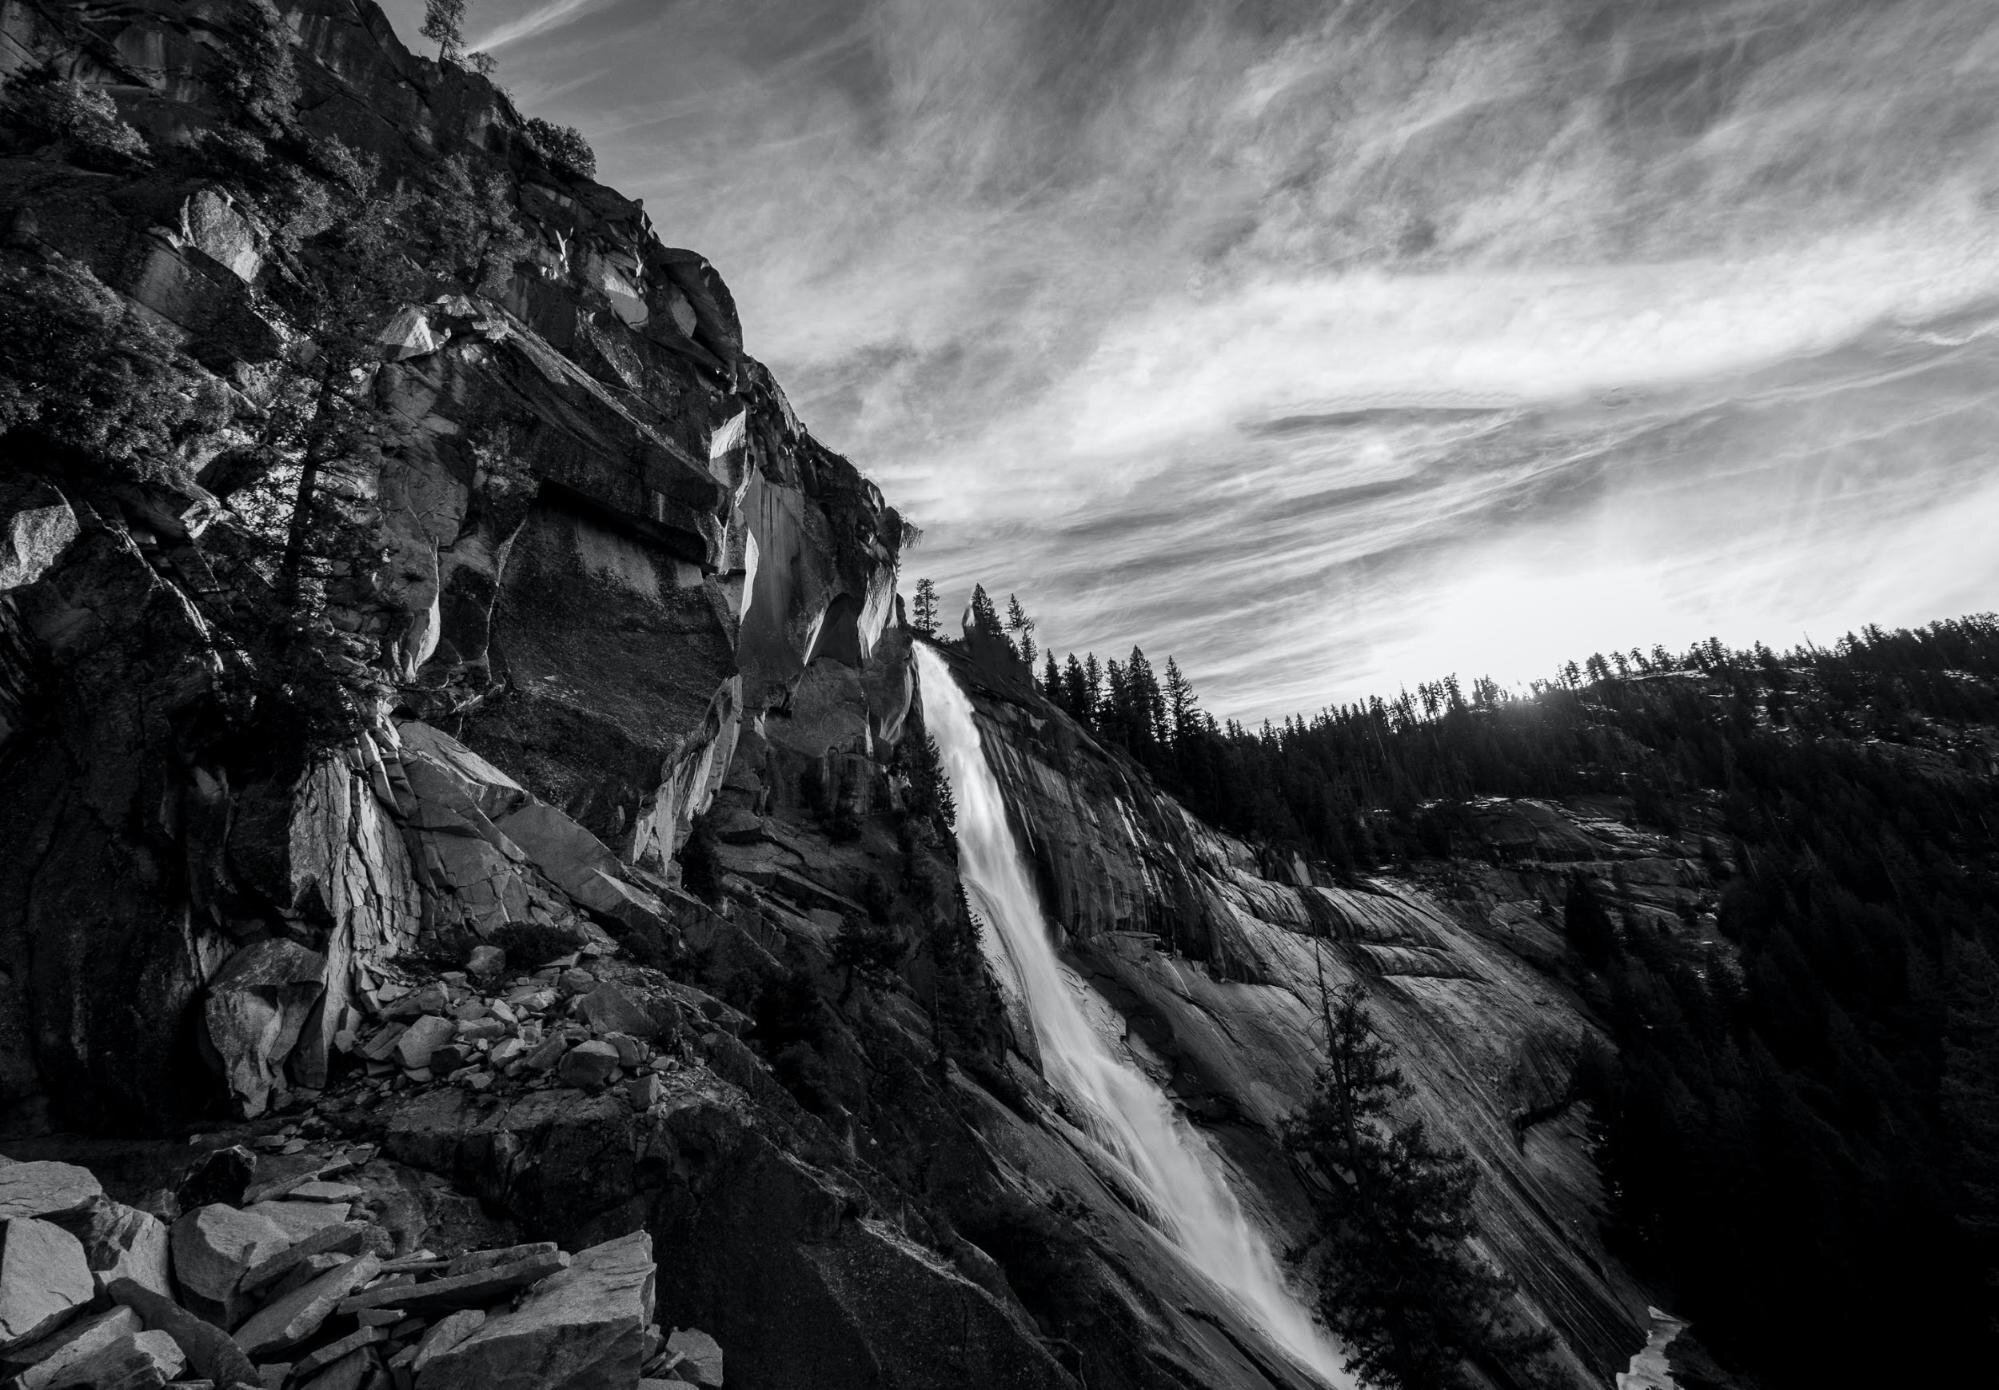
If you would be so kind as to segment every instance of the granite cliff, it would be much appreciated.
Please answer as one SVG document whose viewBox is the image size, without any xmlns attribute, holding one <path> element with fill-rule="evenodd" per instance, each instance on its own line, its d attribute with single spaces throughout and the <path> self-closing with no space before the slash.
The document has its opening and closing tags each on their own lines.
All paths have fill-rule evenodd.
<svg viewBox="0 0 1999 1390">
<path fill-rule="evenodd" d="M 358 1318 L 404 1282 L 507 1269 L 593 1271 L 631 1345 L 616 1367 L 521 1383 L 635 1384 L 640 1370 L 710 1385 L 706 1355 L 668 1358 L 663 1328 L 700 1326 L 747 1387 L 1302 1385 L 1214 1291 L 1174 1262 L 1073 1141 L 1019 1027 L 980 1006 L 948 832 L 925 775 L 910 641 L 893 599 L 905 523 L 855 467 L 813 439 L 744 342 L 727 287 L 702 256 L 663 243 L 673 221 L 577 174 L 488 79 L 408 54 L 369 0 L 0 1 L 0 227 L 10 333 L 0 431 L 0 1122 L 8 1158 L 89 1164 L 102 1188 L 65 1206 L 49 1168 L 11 1222 L 71 1224 L 94 1262 L 108 1221 L 174 1223 L 173 1270 L 154 1282 L 243 1341 L 248 1245 L 206 1307 L 195 1232 L 329 1180 L 353 1244 L 297 1255 L 303 1229 L 268 1237 L 345 1286 L 272 1384 L 378 1383 L 423 1329 Z M 1540 907 L 1576 871 L 1674 922 L 1711 887 L 1689 848 L 1573 806 L 1492 805 L 1494 861 L 1435 882 L 1373 879 L 1348 887 L 1210 830 L 1018 683 L 954 656 L 1069 955 L 1128 1021 L 1127 1046 L 1223 1146 L 1268 1227 L 1300 1235 L 1301 1179 L 1272 1138 L 1310 1083 L 1318 981 L 1366 975 L 1430 1115 L 1480 1161 L 1490 1253 L 1557 1337 L 1562 1383 L 1601 1384 L 1643 1342 L 1644 1293 L 1595 1240 L 1596 1171 L 1566 1092 L 1587 1022 L 1541 965 L 1561 949 Z M 89 1280 L 0 1354 L 115 1307 L 202 1340 L 110 1279 Z M 474 1384 L 492 1365 L 442 1353 L 426 1385 Z"/>
</svg>

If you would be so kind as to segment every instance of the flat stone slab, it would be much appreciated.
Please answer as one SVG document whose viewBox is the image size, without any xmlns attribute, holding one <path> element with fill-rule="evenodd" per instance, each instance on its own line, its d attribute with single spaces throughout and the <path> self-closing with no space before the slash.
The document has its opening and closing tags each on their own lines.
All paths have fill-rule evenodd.
<svg viewBox="0 0 1999 1390">
<path fill-rule="evenodd" d="M 337 1310 L 346 1314 L 373 1307 L 397 1307 L 419 1315 L 484 1305 L 566 1269 L 570 1258 L 557 1251 L 547 1255 L 539 1255 L 487 1270 L 420 1283 L 373 1288 L 342 1300 Z"/>
<path fill-rule="evenodd" d="M 243 1277 L 240 1288 L 244 1294 L 252 1296 L 274 1285 L 294 1268 L 312 1256 L 325 1254 L 354 1256 L 376 1245 L 375 1254 L 388 1249 L 387 1235 L 369 1223 L 349 1221 L 321 1228 L 297 1243 L 253 1267 Z"/>
<path fill-rule="evenodd" d="M 105 1199 L 100 1182 L 89 1170 L 76 1165 L 54 1161 L 17 1162 L 0 1159 L 0 1222 L 18 1217 L 49 1218 L 80 1214 Z"/>
<path fill-rule="evenodd" d="M 10 1383 L 22 1390 L 42 1390 L 58 1381 L 59 1372 L 123 1337 L 144 1330 L 141 1321 L 129 1308 L 117 1307 L 107 1311 L 76 1318 L 37 1341 L 0 1354 L 0 1375 L 12 1374 L 18 1377 Z"/>
<path fill-rule="evenodd" d="M 304 1240 L 320 1230 L 345 1223 L 350 1210 L 349 1203 L 311 1200 L 292 1200 L 288 1198 L 257 1203 L 245 1209 L 248 1214 L 265 1218 L 283 1229 L 293 1241 Z"/>
<path fill-rule="evenodd" d="M 17 1217 L 0 1225 L 0 1350 L 36 1340 L 50 1333 L 95 1296 L 95 1288 L 81 1243 L 72 1234 L 49 1222 L 29 1217 Z"/>
<path fill-rule="evenodd" d="M 362 1328 L 320 1348 L 293 1364 L 292 1377 L 302 1380 L 331 1366 L 357 1351 L 390 1340 L 390 1329 L 382 1326 Z"/>
<path fill-rule="evenodd" d="M 234 1331 L 234 1339 L 253 1358 L 282 1353 L 302 1344 L 319 1331 L 343 1298 L 376 1276 L 381 1264 L 373 1256 L 363 1254 L 267 1305 Z"/>
</svg>

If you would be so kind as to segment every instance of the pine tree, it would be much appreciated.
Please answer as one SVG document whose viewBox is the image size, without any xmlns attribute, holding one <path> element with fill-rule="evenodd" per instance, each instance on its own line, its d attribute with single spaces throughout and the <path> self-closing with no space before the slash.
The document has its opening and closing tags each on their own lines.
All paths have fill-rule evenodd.
<svg viewBox="0 0 1999 1390">
<path fill-rule="evenodd" d="M 1286 1123 L 1285 1143 L 1317 1168 L 1328 1182 L 1315 1199 L 1321 1243 L 1314 1259 L 1320 1314 L 1349 1350 L 1348 1371 L 1381 1390 L 1441 1390 L 1466 1384 L 1459 1367 L 1470 1358 L 1518 1369 L 1548 1345 L 1508 1327 L 1505 1305 L 1512 1289 L 1465 1245 L 1478 1231 L 1471 1211 L 1478 1172 L 1469 1158 L 1430 1139 L 1421 1120 L 1394 1121 L 1392 1109 L 1412 1092 L 1366 1012 L 1358 985 L 1327 991 L 1322 981 L 1321 1008 L 1329 1047 L 1312 1100 Z"/>
<path fill-rule="evenodd" d="M 1005 631 L 990 597 L 980 584 L 975 586 L 971 602 L 971 615 L 974 628 L 984 635 L 1005 641 Z"/>
<path fill-rule="evenodd" d="M 1197 700 L 1192 685 L 1184 676 L 1173 657 L 1169 656 L 1166 662 L 1163 693 L 1172 740 L 1177 745 L 1188 743 L 1197 733 L 1200 727 Z"/>
<path fill-rule="evenodd" d="M 1095 713 L 1089 702 L 1089 685 L 1082 665 L 1072 651 L 1067 657 L 1063 673 L 1063 706 L 1068 713 L 1079 721 L 1088 724 Z"/>
<path fill-rule="evenodd" d="M 1010 593 L 1006 628 L 1019 656 L 1031 669 L 1036 655 L 1036 647 L 1032 635 L 1036 625 L 1035 620 L 1026 614 L 1016 595 Z"/>
<path fill-rule="evenodd" d="M 425 14 L 420 30 L 421 36 L 439 43 L 439 60 L 456 58 L 463 51 L 464 43 L 463 27 L 468 0 L 425 0 Z"/>
<path fill-rule="evenodd" d="M 930 578 L 919 578 L 915 584 L 912 624 L 916 631 L 926 637 L 934 637 L 937 630 L 939 606 L 938 590 L 935 584 Z"/>
<path fill-rule="evenodd" d="M 1066 694 L 1061 672 L 1051 650 L 1045 654 L 1045 662 L 1041 686 L 1042 692 L 1048 699 L 1063 708 Z"/>
<path fill-rule="evenodd" d="M 1164 706 L 1159 686 L 1149 662 L 1140 649 L 1134 645 L 1125 669 L 1129 711 L 1128 717 L 1135 751 L 1146 752 L 1156 747 L 1163 736 Z"/>
</svg>

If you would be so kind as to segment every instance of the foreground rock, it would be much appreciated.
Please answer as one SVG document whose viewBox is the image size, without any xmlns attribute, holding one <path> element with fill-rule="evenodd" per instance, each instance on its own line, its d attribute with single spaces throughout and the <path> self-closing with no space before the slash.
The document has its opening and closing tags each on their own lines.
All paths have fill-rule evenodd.
<svg viewBox="0 0 1999 1390">
<path fill-rule="evenodd" d="M 95 1290 L 81 1244 L 68 1232 L 48 1222 L 29 1217 L 16 1217 L 0 1225 L 0 1350 L 29 1343 L 53 1331 L 91 1300 Z"/>
<path fill-rule="evenodd" d="M 569 1268 L 538 1284 L 514 1311 L 488 1318 L 464 1340 L 430 1360 L 416 1381 L 423 1390 L 585 1390 L 589 1387 L 636 1384 L 645 1358 L 645 1332 L 653 1317 L 654 1273 L 650 1238 L 638 1233 L 581 1252 Z"/>
<path fill-rule="evenodd" d="M 549 1241 L 439 1252 L 415 1241 L 438 1228 L 405 1204 L 411 1174 L 363 1151 L 322 1144 L 256 1163 L 248 1189 L 324 1193 L 389 1221 L 351 1220 L 298 1236 L 226 1203 L 209 1203 L 184 1214 L 172 1227 L 177 1278 L 163 1281 L 203 1311 L 201 1315 L 131 1275 L 89 1271 L 83 1242 L 50 1221 L 18 1215 L 0 1226 L 0 1381 L 11 1390 L 146 1390 L 178 1383 L 292 1390 L 355 1390 L 376 1383 L 472 1390 L 637 1390 L 644 1376 L 666 1384 L 721 1385 L 721 1346 L 697 1330 L 667 1331 L 655 1324 L 656 1272 L 650 1235 L 635 1231 L 568 1254 Z M 68 1165 L 48 1165 L 15 1181 L 17 1201 L 81 1209 L 111 1245 L 144 1214 L 105 1198 L 92 1174 Z M 199 1191 L 212 1162 L 200 1160 L 186 1188 Z M 340 1171 L 352 1180 L 335 1184 L 306 1175 Z"/>
</svg>

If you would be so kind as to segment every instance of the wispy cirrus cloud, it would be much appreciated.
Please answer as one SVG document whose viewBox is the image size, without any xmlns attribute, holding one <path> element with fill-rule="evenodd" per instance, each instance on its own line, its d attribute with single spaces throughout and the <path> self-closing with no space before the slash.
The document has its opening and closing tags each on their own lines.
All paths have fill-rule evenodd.
<svg viewBox="0 0 1999 1390">
<path fill-rule="evenodd" d="M 572 22 L 585 12 L 602 8 L 616 0 L 546 0 L 522 14 L 472 36 L 469 46 L 474 49 L 494 53 Z"/>
<path fill-rule="evenodd" d="M 644 197 L 662 236 L 710 255 L 735 289 L 752 349 L 772 363 L 816 431 L 872 472 L 929 534 L 909 564 L 961 595 L 974 579 L 1022 594 L 1057 647 L 1175 651 L 1218 710 L 1262 716 L 1460 669 L 1519 679 L 1598 646 L 1793 637 L 1999 604 L 1999 554 L 1970 540 L 1999 524 L 1988 446 L 1995 345 L 1980 305 L 1999 298 L 1999 9 L 1944 0 L 1721 0 L 1664 7 L 1595 0 L 1497 0 L 1491 5 L 1086 0 L 695 0 L 613 3 L 512 44 L 503 75 L 532 107 L 590 132 L 610 180 Z M 495 6 L 504 30 L 562 6 Z"/>
</svg>

